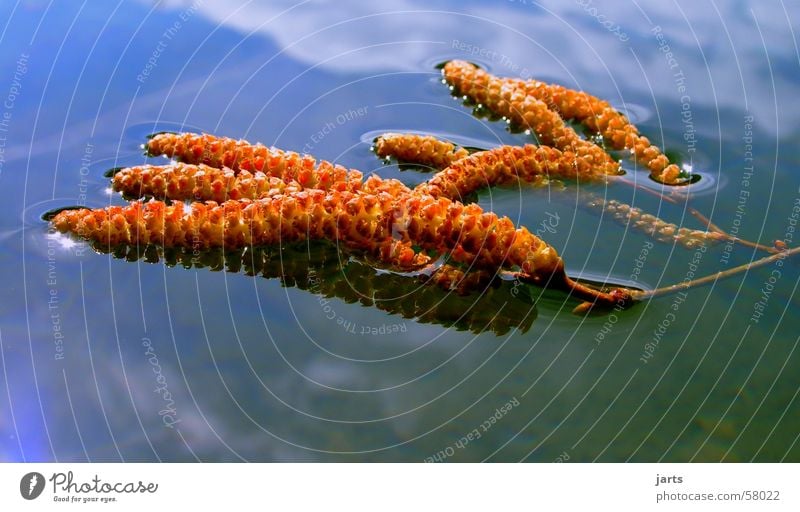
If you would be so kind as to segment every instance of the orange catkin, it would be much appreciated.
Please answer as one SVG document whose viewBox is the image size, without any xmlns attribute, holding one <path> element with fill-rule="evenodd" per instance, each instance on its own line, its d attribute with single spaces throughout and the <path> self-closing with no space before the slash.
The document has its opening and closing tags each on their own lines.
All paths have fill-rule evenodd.
<svg viewBox="0 0 800 512">
<path fill-rule="evenodd" d="M 577 154 L 592 156 L 596 165 L 607 166 L 606 174 L 613 174 L 612 160 L 608 156 L 602 157 L 598 151 L 605 154 L 601 147 L 579 138 L 575 132 L 564 124 L 563 119 L 573 119 L 584 124 L 590 129 L 603 136 L 614 149 L 629 149 L 638 163 L 646 166 L 654 179 L 666 184 L 682 184 L 687 179 L 676 165 L 670 164 L 666 156 L 644 136 L 640 135 L 637 128 L 607 102 L 586 93 L 538 81 L 496 77 L 467 62 L 455 60 L 447 63 L 443 70 L 445 80 L 462 94 L 520 125 L 533 130 L 543 143 L 563 149 L 573 145 Z"/>
<path fill-rule="evenodd" d="M 600 147 L 579 137 L 573 129 L 565 124 L 562 118 L 545 103 L 523 92 L 515 81 L 496 77 L 464 61 L 449 61 L 443 69 L 444 79 L 460 93 L 500 115 L 504 116 L 516 124 L 531 130 L 543 144 L 574 153 L 605 174 L 615 175 L 620 173 L 620 166 Z"/>
<path fill-rule="evenodd" d="M 324 239 L 373 256 L 392 268 L 417 269 L 431 265 L 432 254 L 447 255 L 449 261 L 476 271 L 488 272 L 509 271 L 522 279 L 544 285 L 559 286 L 595 303 L 616 304 L 630 300 L 630 292 L 620 289 L 604 292 L 587 287 L 568 278 L 556 250 L 523 227 L 517 228 L 510 219 L 454 200 L 449 196 L 517 178 L 533 182 L 540 176 L 599 176 L 603 174 L 576 156 L 553 148 L 503 147 L 461 158 L 435 176 L 431 184 L 413 191 L 399 181 L 372 176 L 363 182 L 358 171 L 339 172 L 337 166 L 292 153 L 236 140 L 196 134 L 161 134 L 149 142 L 150 152 L 167 154 L 185 161 L 172 166 L 132 168 L 120 172 L 115 181 L 117 188 L 129 190 L 132 195 L 149 195 L 175 199 L 192 198 L 194 202 L 137 201 L 127 206 L 61 211 L 50 220 L 59 231 L 72 233 L 107 249 L 122 246 L 156 246 L 199 249 L 236 249 L 278 245 L 312 239 Z M 209 200 L 234 195 L 244 197 L 222 201 Z M 448 279 L 436 278 L 432 280 L 453 286 Z M 482 172 L 480 180 L 472 178 L 478 169 Z M 456 156 L 444 156 L 439 165 Z M 465 275 L 458 283 L 473 281 Z M 270 180 L 269 185 L 251 182 Z"/>
<path fill-rule="evenodd" d="M 547 183 L 551 178 L 582 179 L 602 179 L 603 175 L 580 159 L 551 147 L 528 145 L 522 147 L 506 146 L 476 153 L 459 159 L 452 150 L 447 154 L 452 156 L 440 158 L 439 165 L 446 168 L 415 188 L 415 192 L 457 199 L 468 195 L 484 187 L 525 182 L 532 184 Z M 695 249 L 701 245 L 717 243 L 726 238 L 722 234 L 712 231 L 695 230 L 678 226 L 618 201 L 605 199 L 591 193 L 582 203 L 593 210 L 606 213 L 619 222 L 643 232 L 660 241 L 677 243 L 689 249 Z M 392 138 L 392 152 L 403 152 L 407 155 L 422 154 L 412 146 L 428 143 L 429 138 L 411 134 L 401 137 L 390 134 Z"/>
<path fill-rule="evenodd" d="M 115 191 L 122 192 L 124 196 L 134 198 L 150 196 L 156 198 L 182 201 L 193 200 L 211 200 L 220 202 L 230 199 L 255 199 L 272 193 L 303 189 L 298 184 L 267 176 L 260 172 L 241 171 L 237 173 L 229 169 L 219 169 L 202 164 L 198 166 L 184 163 L 175 163 L 167 166 L 139 166 L 122 169 L 113 176 L 112 186 Z"/>
<path fill-rule="evenodd" d="M 391 156 L 402 162 L 410 162 L 431 167 L 435 169 L 442 169 L 457 160 L 467 157 L 469 153 L 466 149 L 458 147 L 451 143 L 443 141 L 431 136 L 412 134 L 386 133 L 377 138 L 375 142 L 375 151 L 378 156 L 383 158 Z"/>
<path fill-rule="evenodd" d="M 389 133 L 376 138 L 376 151 L 379 156 L 393 156 L 401 160 L 428 165 L 442 170 L 415 188 L 415 192 L 458 199 L 484 188 L 499 185 L 523 182 L 534 184 L 544 184 L 553 179 L 602 181 L 605 176 L 603 169 L 593 166 L 588 159 L 579 157 L 574 153 L 547 146 L 526 145 L 522 146 L 504 146 L 470 154 L 464 149 L 432 137 L 413 134 L 397 134 Z"/>
<path fill-rule="evenodd" d="M 147 143 L 147 151 L 153 155 L 165 155 L 189 164 L 203 164 L 220 169 L 227 168 L 234 172 L 247 171 L 254 173 L 261 172 L 268 176 L 297 181 L 302 187 L 323 189 L 336 188 L 340 190 L 348 189 L 347 182 L 360 182 L 363 174 L 323 160 L 319 161 L 311 156 L 250 143 L 246 141 L 204 134 L 186 133 L 177 134 L 169 133 L 162 133 L 154 136 Z"/>
<path fill-rule="evenodd" d="M 535 184 L 545 183 L 550 179 L 572 179 L 601 180 L 604 176 L 601 170 L 593 166 L 583 158 L 579 158 L 573 153 L 545 146 L 526 145 L 524 146 L 503 146 L 486 151 L 478 152 L 454 162 L 448 167 L 417 187 L 415 192 L 452 198 L 459 198 L 484 188 L 497 185 L 523 182 Z"/>
<path fill-rule="evenodd" d="M 94 210 L 86 209 L 61 211 L 52 220 L 58 230 L 72 233 L 105 246 L 155 244 L 170 247 L 210 248 L 214 247 L 237 248 L 323 238 L 374 254 L 391 264 L 407 267 L 426 263 L 427 257 L 410 249 L 412 244 L 428 251 L 448 253 L 453 261 L 486 269 L 519 268 L 527 274 L 544 277 L 563 269 L 563 263 L 554 249 L 524 228 L 517 229 L 510 219 L 483 210 L 477 205 L 464 205 L 446 198 L 415 194 L 328 192 L 320 190 L 306 190 L 252 201 L 195 202 L 188 205 L 178 202 L 168 205 L 159 201 L 137 202 L 125 207 L 115 206 Z"/>
</svg>

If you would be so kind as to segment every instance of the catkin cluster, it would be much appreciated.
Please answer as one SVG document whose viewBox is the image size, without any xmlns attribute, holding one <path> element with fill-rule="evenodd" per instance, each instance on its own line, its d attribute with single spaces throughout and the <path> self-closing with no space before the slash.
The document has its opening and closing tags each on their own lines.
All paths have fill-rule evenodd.
<svg viewBox="0 0 800 512">
<path fill-rule="evenodd" d="M 687 179 L 676 165 L 670 163 L 666 156 L 645 137 L 640 134 L 637 128 L 607 102 L 586 93 L 539 81 L 496 77 L 465 61 L 454 60 L 447 63 L 443 69 L 444 79 L 462 95 L 517 124 L 533 131 L 541 143 L 565 150 L 570 150 L 587 159 L 592 166 L 611 176 L 619 172 L 619 165 L 599 146 L 590 141 L 580 138 L 574 130 L 565 124 L 564 119 L 575 120 L 601 136 L 614 149 L 628 149 L 639 163 L 648 168 L 653 178 L 663 183 L 673 185 L 684 183 Z"/>
<path fill-rule="evenodd" d="M 400 182 L 373 177 L 363 180 L 352 171 L 339 173 L 339 181 L 329 181 L 316 175 L 337 166 L 242 141 L 195 134 L 162 134 L 151 139 L 147 149 L 154 154 L 167 154 L 185 163 L 159 168 L 134 168 L 116 174 L 115 186 L 134 194 L 177 200 L 194 199 L 189 205 L 179 201 L 167 203 L 157 199 L 101 209 L 65 210 L 52 219 L 58 229 L 107 246 L 156 244 L 167 247 L 224 248 L 233 249 L 322 238 L 374 255 L 389 265 L 406 268 L 427 264 L 430 253 L 446 255 L 454 262 L 482 269 L 518 269 L 539 279 L 563 271 L 563 263 L 554 249 L 524 228 L 516 228 L 509 219 L 481 209 L 478 205 L 465 205 L 442 194 L 435 195 L 409 189 Z M 311 173 L 303 183 L 297 178 L 304 169 Z M 212 164 L 229 164 L 217 169 Z"/>
</svg>

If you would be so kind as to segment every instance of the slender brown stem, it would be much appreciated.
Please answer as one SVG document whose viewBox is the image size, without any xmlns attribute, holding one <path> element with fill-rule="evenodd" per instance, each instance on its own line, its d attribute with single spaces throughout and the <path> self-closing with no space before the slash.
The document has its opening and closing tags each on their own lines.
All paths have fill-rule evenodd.
<svg viewBox="0 0 800 512">
<path fill-rule="evenodd" d="M 723 238 L 732 242 L 748 247 L 775 254 L 781 252 L 781 250 L 773 246 L 769 246 L 743 239 L 730 234 L 723 230 L 713 223 L 705 216 L 694 208 L 690 207 L 687 207 L 689 212 L 710 230 L 718 234 Z"/>
<path fill-rule="evenodd" d="M 594 288 L 576 281 L 564 274 L 560 277 L 562 285 L 577 297 L 586 300 L 574 309 L 573 313 L 583 314 L 596 307 L 607 308 L 629 308 L 633 303 L 656 297 L 675 293 L 711 283 L 752 269 L 767 265 L 774 262 L 800 253 L 800 247 L 795 247 L 727 270 L 718 272 L 701 278 L 651 290 L 639 290 L 622 287 L 614 288 L 607 292 Z M 541 285 L 541 278 L 534 279 L 523 273 L 513 273 L 514 277 Z"/>
<path fill-rule="evenodd" d="M 595 307 L 607 308 L 620 307 L 627 307 L 635 300 L 630 292 L 635 291 L 625 288 L 614 288 L 607 292 L 594 288 L 574 280 L 564 273 L 563 269 L 552 276 L 551 281 L 547 282 L 540 276 L 534 276 L 521 272 L 515 272 L 510 275 L 523 281 L 530 282 L 538 286 L 555 287 L 561 287 L 567 290 L 577 298 L 585 301 L 574 309 L 572 313 L 584 313 Z"/>
<path fill-rule="evenodd" d="M 587 311 L 593 307 L 599 306 L 608 308 L 618 306 L 624 307 L 633 300 L 632 291 L 626 288 L 614 288 L 607 292 L 602 291 L 589 286 L 574 280 L 565 275 L 564 280 L 565 286 L 578 298 L 584 299 L 586 301 L 573 311 L 576 312 Z"/>
<path fill-rule="evenodd" d="M 778 253 L 726 270 L 700 278 L 665 287 L 645 291 L 637 290 L 629 290 L 632 299 L 638 301 L 664 295 L 670 294 L 711 283 L 751 269 L 767 265 L 774 262 L 800 253 L 800 246 L 795 248 L 784 250 Z"/>
<path fill-rule="evenodd" d="M 726 232 L 713 223 L 704 215 L 692 207 L 687 207 L 689 212 L 694 216 L 702 223 L 706 225 L 709 229 L 721 235 L 726 239 L 738 244 L 771 253 L 776 254 L 781 252 L 781 250 L 773 246 L 768 246 L 736 237 Z"/>
<path fill-rule="evenodd" d="M 694 208 L 687 206 L 688 211 L 696 218 L 705 225 L 711 230 L 716 232 L 722 234 L 729 236 L 726 232 L 710 221 L 711 220 Z"/>
</svg>

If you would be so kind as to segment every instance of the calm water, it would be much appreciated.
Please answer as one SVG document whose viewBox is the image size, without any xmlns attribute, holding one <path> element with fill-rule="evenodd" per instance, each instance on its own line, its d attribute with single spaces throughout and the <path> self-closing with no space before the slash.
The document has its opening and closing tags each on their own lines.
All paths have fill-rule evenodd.
<svg viewBox="0 0 800 512">
<path fill-rule="evenodd" d="M 0 5 L 0 160 L 1 328 L 0 461 L 213 461 L 224 460 L 421 461 L 434 455 L 452 461 L 748 461 L 800 460 L 800 360 L 796 290 L 800 279 L 798 258 L 610 315 L 574 316 L 565 294 L 507 284 L 464 298 L 421 287 L 413 278 L 378 273 L 360 262 L 341 261 L 335 250 L 316 246 L 266 252 L 265 277 L 250 277 L 242 255 L 229 255 L 227 264 L 213 254 L 195 266 L 100 254 L 64 239 L 49 239 L 41 214 L 62 206 L 122 204 L 108 189 L 107 169 L 145 162 L 140 147 L 147 134 L 162 130 L 198 130 L 261 141 L 416 184 L 424 175 L 378 161 L 368 148 L 374 135 L 389 130 L 424 131 L 480 147 L 531 140 L 506 130 L 504 123 L 477 118 L 442 86 L 435 64 L 453 58 L 467 58 L 498 74 L 556 81 L 606 98 L 636 121 L 644 133 L 702 175 L 690 202 L 722 228 L 762 242 L 793 237 L 800 197 L 796 143 L 800 134 L 800 63 L 794 31 L 800 12 L 788 2 L 675 2 L 393 1 L 374 6 L 353 2 L 67 2 L 32 0 Z M 561 252 L 572 275 L 655 287 L 733 267 L 762 256 L 748 247 L 717 245 L 701 253 L 657 242 L 580 207 L 575 187 L 564 190 L 507 189 L 481 193 L 479 203 L 536 230 L 548 224 L 543 236 Z M 684 208 L 617 183 L 589 190 L 629 202 L 676 223 L 700 227 Z M 628 176 L 652 188 L 640 171 Z"/>
</svg>

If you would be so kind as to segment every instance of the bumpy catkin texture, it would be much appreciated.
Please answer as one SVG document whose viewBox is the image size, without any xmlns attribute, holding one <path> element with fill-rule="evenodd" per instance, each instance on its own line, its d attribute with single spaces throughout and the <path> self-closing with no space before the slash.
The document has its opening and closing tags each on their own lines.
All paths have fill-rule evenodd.
<svg viewBox="0 0 800 512">
<path fill-rule="evenodd" d="M 252 173 L 247 170 L 236 173 L 230 169 L 219 169 L 202 164 L 198 166 L 184 163 L 176 163 L 168 166 L 141 166 L 125 168 L 115 174 L 112 181 L 112 186 L 115 191 L 122 192 L 124 196 L 135 198 L 149 196 L 159 199 L 166 199 L 182 201 L 193 200 L 210 200 L 221 202 L 231 199 L 254 199 L 281 192 L 299 191 L 303 188 L 296 182 L 291 181 L 287 182 L 275 177 L 269 177 L 261 172 Z"/>
<path fill-rule="evenodd" d="M 465 149 L 448 142 L 440 140 L 432 136 L 412 134 L 386 133 L 377 138 L 375 142 L 375 152 L 381 158 L 393 157 L 402 162 L 409 162 L 427 166 L 437 169 L 443 169 L 455 161 L 468 156 L 469 152 Z"/>
<path fill-rule="evenodd" d="M 579 137 L 573 129 L 565 124 L 559 114 L 551 110 L 547 104 L 525 93 L 515 81 L 498 78 L 464 61 L 450 61 L 445 65 L 443 72 L 445 80 L 461 94 L 497 113 L 506 117 L 516 124 L 531 129 L 543 144 L 574 153 L 604 174 L 615 175 L 620 174 L 620 166 L 600 147 Z"/>
<path fill-rule="evenodd" d="M 636 126 L 607 102 L 584 92 L 572 90 L 556 84 L 549 84 L 536 80 L 519 81 L 526 94 L 536 98 L 554 108 L 565 119 L 573 119 L 582 123 L 593 131 L 603 136 L 606 142 L 613 148 L 618 150 L 627 149 L 632 153 L 637 162 L 647 167 L 655 179 L 667 184 L 679 184 L 683 182 L 680 170 L 675 164 L 671 164 L 659 148 L 651 144 L 648 138 L 640 134 Z"/>
<path fill-rule="evenodd" d="M 640 135 L 637 128 L 607 102 L 586 93 L 572 90 L 562 86 L 549 84 L 539 81 L 496 77 L 479 69 L 467 62 L 455 60 L 448 63 L 444 68 L 445 80 L 471 99 L 485 105 L 491 110 L 533 130 L 544 143 L 562 148 L 564 144 L 571 144 L 575 132 L 563 124 L 563 119 L 575 119 L 601 135 L 614 149 L 629 149 L 637 161 L 648 168 L 653 178 L 665 184 L 682 184 L 687 179 L 676 165 L 670 164 L 666 156 L 644 136 Z M 579 154 L 585 151 L 601 161 L 595 150 L 577 149 Z M 586 144 L 602 149 L 584 140 Z"/>
<path fill-rule="evenodd" d="M 115 174 L 112 181 L 113 189 L 122 193 L 127 197 L 142 197 L 149 196 L 160 199 L 181 200 L 210 200 L 221 202 L 230 199 L 256 199 L 282 192 L 290 193 L 308 189 L 331 190 L 357 192 L 362 190 L 373 193 L 385 191 L 395 194 L 411 191 L 398 180 L 368 180 L 369 187 L 359 178 L 352 174 L 347 177 L 340 175 L 328 175 L 333 167 L 321 166 L 315 172 L 314 178 L 304 180 L 306 186 L 302 186 L 296 173 L 284 172 L 280 178 L 268 175 L 260 171 L 253 172 L 242 170 L 236 172 L 228 168 L 218 169 L 204 164 L 196 165 L 181 163 L 175 163 L 165 166 L 140 166 L 125 168 Z"/>
<path fill-rule="evenodd" d="M 417 267 L 429 263 L 430 258 L 424 254 L 415 252 L 407 241 L 387 237 L 375 220 L 379 213 L 374 195 L 371 201 L 349 201 L 360 196 L 348 193 L 340 198 L 336 192 L 330 197 L 318 189 L 289 195 L 280 195 L 255 201 L 243 200 L 232 200 L 221 203 L 211 201 L 186 204 L 177 202 L 168 205 L 160 201 L 136 202 L 126 207 L 114 206 L 103 209 L 66 210 L 55 216 L 53 222 L 57 229 L 98 243 L 101 247 L 158 245 L 165 247 L 189 247 L 197 249 L 225 248 L 233 250 L 251 246 L 270 245 L 325 238 L 343 243 L 350 247 L 369 251 L 387 264 L 403 268 Z"/>
<path fill-rule="evenodd" d="M 411 191 L 397 180 L 372 179 L 363 184 L 360 171 L 348 171 L 323 161 L 318 163 L 311 157 L 235 140 L 195 134 L 161 134 L 150 140 L 150 147 L 185 161 L 196 155 L 218 155 L 195 159 L 214 163 L 235 161 L 229 154 L 248 155 L 263 154 L 266 150 L 280 156 L 273 160 L 284 162 L 268 168 L 267 172 L 225 169 L 215 170 L 206 165 L 177 164 L 177 166 L 132 168 L 115 174 L 115 187 L 135 196 L 137 190 L 145 190 L 147 195 L 177 199 L 208 199 L 221 201 L 227 198 L 257 199 L 273 188 L 266 177 L 275 177 L 301 188 L 375 193 L 386 190 L 395 195 Z M 593 165 L 591 159 L 546 146 L 527 145 L 523 147 L 505 146 L 471 155 L 465 150 L 430 136 L 388 134 L 379 138 L 376 147 L 379 155 L 394 155 L 410 161 L 445 169 L 417 188 L 415 192 L 458 199 L 484 187 L 520 181 L 536 184 L 555 178 L 600 180 L 604 176 L 603 169 Z M 239 161 L 253 160 L 250 155 Z M 170 191 L 178 194 L 170 197 Z"/>
<path fill-rule="evenodd" d="M 458 158 L 452 151 L 449 158 L 440 158 L 439 165 L 446 168 L 415 188 L 414 192 L 457 199 L 485 187 L 518 182 L 536 183 L 544 182 L 555 177 L 559 178 L 602 179 L 590 166 L 580 167 L 584 162 L 550 147 L 527 145 L 523 147 L 504 146 L 487 151 L 475 153 L 465 158 Z M 683 228 L 616 200 L 606 200 L 594 194 L 590 194 L 581 201 L 591 210 L 605 212 L 617 221 L 649 235 L 657 240 L 668 243 L 675 242 L 689 249 L 694 249 L 705 243 L 712 244 L 725 239 L 720 233 Z M 412 135 L 405 137 L 395 137 L 391 151 L 404 151 L 403 145 L 415 146 L 422 143 L 421 136 Z M 417 153 L 413 149 L 405 152 L 409 155 Z"/>
<path fill-rule="evenodd" d="M 604 211 L 617 221 L 647 234 L 660 241 L 667 242 L 675 242 L 689 249 L 695 249 L 704 244 L 713 244 L 726 239 L 720 233 L 688 229 L 665 221 L 653 215 L 645 213 L 639 208 L 631 206 L 616 200 L 607 200 L 594 196 L 585 202 L 586 206 L 597 211 Z"/>
<path fill-rule="evenodd" d="M 503 184 L 524 182 L 534 184 L 542 184 L 551 179 L 570 179 L 601 180 L 604 176 L 600 170 L 592 165 L 583 158 L 579 158 L 573 153 L 545 146 L 527 145 L 523 146 L 504 146 L 486 151 L 478 152 L 454 162 L 448 167 L 435 175 L 429 180 L 416 187 L 415 192 L 457 199 L 483 188 Z"/>
<path fill-rule="evenodd" d="M 510 219 L 485 212 L 477 205 L 465 205 L 447 199 L 418 194 L 327 192 L 320 190 L 305 190 L 252 201 L 195 202 L 188 205 L 178 202 L 169 205 L 156 201 L 92 210 L 86 209 L 61 211 L 52 220 L 58 230 L 72 233 L 105 246 L 154 244 L 163 246 L 204 248 L 223 247 L 231 249 L 323 238 L 374 254 L 387 263 L 405 267 L 426 264 L 428 257 L 411 249 L 411 244 L 441 254 L 448 253 L 453 261 L 486 269 L 517 268 L 532 276 L 544 277 L 563 271 L 563 263 L 555 250 L 524 228 L 517 229 Z"/>
<path fill-rule="evenodd" d="M 169 133 L 162 133 L 154 136 L 147 143 L 147 151 L 153 155 L 165 155 L 189 164 L 203 164 L 217 168 L 229 168 L 236 173 L 240 171 L 261 172 L 268 176 L 295 181 L 305 188 L 347 190 L 352 190 L 363 177 L 359 171 L 346 169 L 326 161 L 318 161 L 311 156 L 250 143 L 246 141 L 204 134 L 186 133 L 177 134 Z"/>
</svg>

